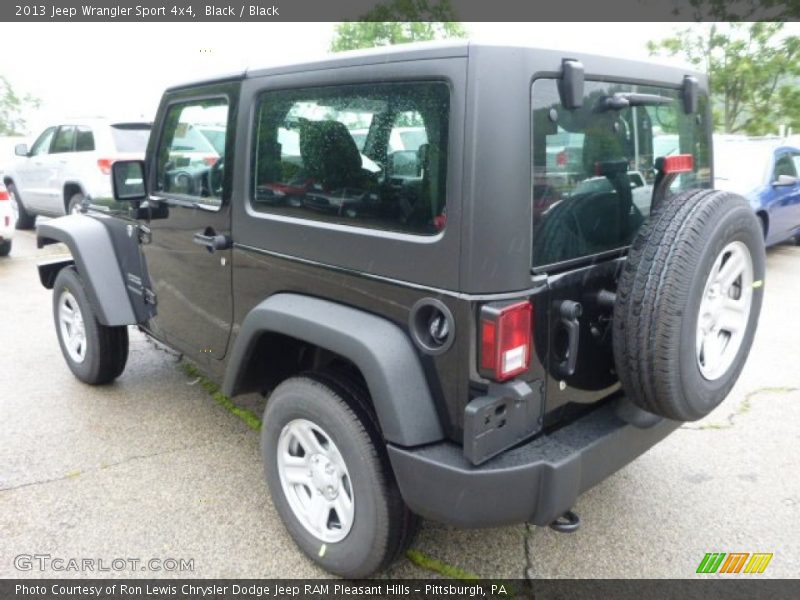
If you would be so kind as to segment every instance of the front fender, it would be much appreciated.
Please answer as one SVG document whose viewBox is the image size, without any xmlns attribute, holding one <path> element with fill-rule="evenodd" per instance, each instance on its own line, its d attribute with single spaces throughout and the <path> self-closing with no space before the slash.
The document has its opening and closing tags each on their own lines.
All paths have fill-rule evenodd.
<svg viewBox="0 0 800 600">
<path fill-rule="evenodd" d="M 432 397 L 420 362 L 409 338 L 400 328 L 387 320 L 354 308 L 321 299 L 291 293 L 281 293 L 270 297 L 253 308 L 244 320 L 231 352 L 222 389 L 226 395 L 233 396 L 239 388 L 253 350 L 260 335 L 266 332 L 278 333 L 311 343 L 347 358 L 360 369 L 366 381 L 386 441 L 403 446 L 411 446 L 435 442 L 444 437 Z"/>
<path fill-rule="evenodd" d="M 99 220 L 82 215 L 69 215 L 41 223 L 37 228 L 37 246 L 41 248 L 46 245 L 60 242 L 66 244 L 72 255 L 76 269 L 86 285 L 86 291 L 99 323 L 108 326 L 135 325 L 137 321 L 126 290 L 122 274 L 109 232 Z M 71 263 L 68 261 L 39 265 L 40 278 L 46 287 L 49 281 L 51 287 L 55 277 L 54 267 L 61 268 Z"/>
</svg>

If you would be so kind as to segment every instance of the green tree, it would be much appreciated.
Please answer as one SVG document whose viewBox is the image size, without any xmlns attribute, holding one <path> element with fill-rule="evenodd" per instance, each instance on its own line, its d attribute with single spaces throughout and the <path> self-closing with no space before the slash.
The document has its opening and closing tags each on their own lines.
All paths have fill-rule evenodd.
<svg viewBox="0 0 800 600">
<path fill-rule="evenodd" d="M 26 128 L 26 122 L 22 115 L 23 110 L 28 107 L 33 108 L 39 108 L 40 102 L 38 99 L 28 94 L 20 96 L 16 93 L 8 80 L 0 74 L 0 135 L 20 135 L 24 133 Z"/>
<path fill-rule="evenodd" d="M 455 14 L 449 0 L 441 0 L 435 3 L 424 0 L 392 0 L 388 3 L 379 5 L 367 12 L 360 21 L 341 23 L 337 25 L 330 49 L 335 52 L 413 42 L 465 37 L 466 33 L 461 24 L 455 21 Z"/>
<path fill-rule="evenodd" d="M 800 91 L 797 86 L 800 75 L 800 37 L 783 33 L 784 23 L 757 22 L 753 23 L 727 23 L 697 24 L 663 40 L 647 43 L 651 54 L 683 55 L 692 65 L 709 74 L 715 129 L 728 133 L 744 133 L 752 135 L 775 133 L 781 124 L 797 127 L 800 122 Z"/>
</svg>

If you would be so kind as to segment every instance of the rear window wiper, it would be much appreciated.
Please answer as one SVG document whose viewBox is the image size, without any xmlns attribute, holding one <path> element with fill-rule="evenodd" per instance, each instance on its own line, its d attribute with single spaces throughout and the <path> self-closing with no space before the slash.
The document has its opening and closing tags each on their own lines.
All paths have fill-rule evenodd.
<svg viewBox="0 0 800 600">
<path fill-rule="evenodd" d="M 606 96 L 600 100 L 596 110 L 602 112 L 609 110 L 620 110 L 635 106 L 653 106 L 671 104 L 674 99 L 653 94 L 635 93 L 616 93 L 611 96 Z"/>
</svg>

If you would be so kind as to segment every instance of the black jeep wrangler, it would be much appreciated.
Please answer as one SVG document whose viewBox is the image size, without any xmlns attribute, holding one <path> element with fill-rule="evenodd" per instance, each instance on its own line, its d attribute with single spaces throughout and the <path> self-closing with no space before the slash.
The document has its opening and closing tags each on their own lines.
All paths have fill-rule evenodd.
<svg viewBox="0 0 800 600">
<path fill-rule="evenodd" d="M 54 321 L 65 360 L 77 377 L 89 384 L 111 383 L 125 369 L 130 324 L 190 357 L 220 382 L 228 397 L 252 391 L 268 394 L 261 437 L 267 483 L 277 510 L 302 551 L 327 570 L 345 576 L 364 576 L 388 564 L 411 541 L 418 516 L 466 527 L 563 521 L 579 494 L 610 475 L 687 421 L 704 417 L 724 399 L 741 372 L 753 339 L 762 302 L 765 261 L 760 227 L 745 199 L 712 190 L 710 106 L 704 76 L 655 65 L 554 51 L 457 43 L 354 53 L 311 64 L 257 70 L 168 89 L 161 103 L 145 159 L 113 164 L 114 199 L 87 213 L 48 221 L 38 227 L 38 245 L 64 242 L 72 258 L 39 266 L 42 284 L 54 290 Z"/>
</svg>

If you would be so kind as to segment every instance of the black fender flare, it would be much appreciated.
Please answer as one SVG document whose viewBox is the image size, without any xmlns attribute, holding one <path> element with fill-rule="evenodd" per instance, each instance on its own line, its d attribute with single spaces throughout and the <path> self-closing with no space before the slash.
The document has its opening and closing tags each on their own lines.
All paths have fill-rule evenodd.
<svg viewBox="0 0 800 600">
<path fill-rule="evenodd" d="M 65 243 L 72 254 L 72 259 L 42 264 L 38 266 L 41 281 L 45 287 L 52 288 L 58 270 L 74 262 L 79 274 L 86 284 L 88 296 L 99 322 L 107 326 L 116 326 L 136 324 L 137 320 L 128 295 L 110 235 L 105 226 L 97 219 L 83 215 L 68 215 L 39 224 L 37 228 L 37 244 L 39 248 L 52 243 Z"/>
<path fill-rule="evenodd" d="M 347 358 L 360 369 L 366 381 L 384 437 L 389 442 L 403 446 L 412 446 L 440 441 L 444 436 L 432 396 L 420 361 L 408 336 L 396 325 L 385 319 L 357 309 L 329 301 L 293 293 L 279 293 L 268 298 L 253 308 L 246 316 L 234 343 L 227 366 L 222 391 L 229 397 L 236 393 L 258 338 L 264 332 L 280 333 L 318 346 Z"/>
</svg>

